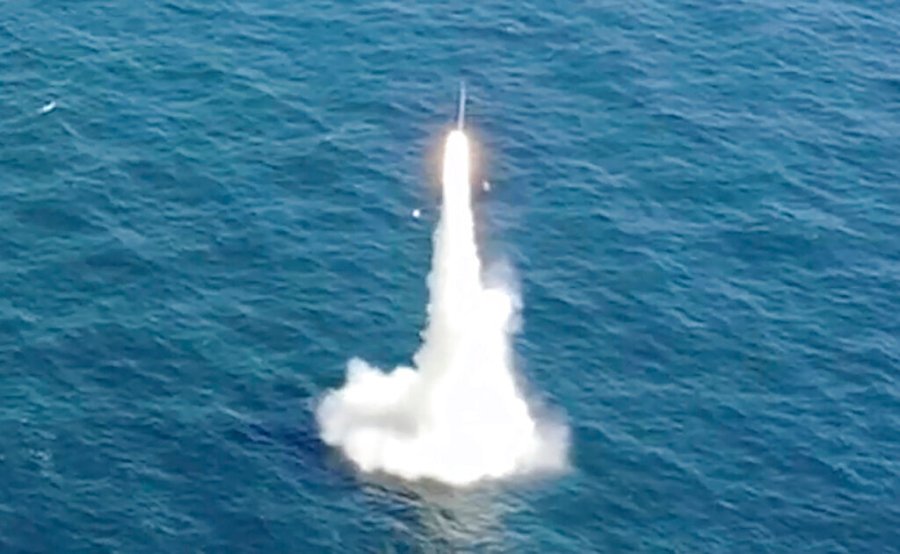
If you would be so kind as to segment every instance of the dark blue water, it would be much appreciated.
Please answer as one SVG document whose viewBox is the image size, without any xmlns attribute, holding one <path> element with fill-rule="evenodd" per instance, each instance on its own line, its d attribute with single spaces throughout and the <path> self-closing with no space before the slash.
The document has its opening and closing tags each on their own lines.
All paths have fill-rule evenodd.
<svg viewBox="0 0 900 554">
<path fill-rule="evenodd" d="M 53 1 L 6 0 L 0 10 L 0 551 L 5 552 L 731 552 L 897 552 L 900 532 L 900 4 L 885 1 L 627 2 L 300 2 L 281 0 Z M 524 296 L 524 328 L 518 340 L 519 364 L 533 395 L 569 419 L 573 441 L 569 474 L 457 491 L 360 475 L 319 441 L 312 410 L 324 391 L 343 382 L 345 361 L 355 354 L 386 368 L 410 360 L 424 321 L 438 149 L 453 116 L 459 78 L 468 81 L 470 125 L 480 147 L 480 174 L 494 185 L 478 204 L 486 254 L 514 261 Z"/>
</svg>

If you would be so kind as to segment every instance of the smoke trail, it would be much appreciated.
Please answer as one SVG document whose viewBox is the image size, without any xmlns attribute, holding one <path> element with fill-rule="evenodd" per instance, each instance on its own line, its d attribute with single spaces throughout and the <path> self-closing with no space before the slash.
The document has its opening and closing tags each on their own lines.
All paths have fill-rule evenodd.
<svg viewBox="0 0 900 554">
<path fill-rule="evenodd" d="M 454 485 L 464 485 L 488 478 L 498 478 L 537 469 L 559 468 L 565 463 L 566 438 L 564 428 L 545 425 L 536 420 L 516 385 L 511 352 L 511 322 L 517 308 L 517 298 L 510 289 L 483 285 L 472 214 L 468 139 L 461 130 L 453 130 L 446 140 L 443 170 L 443 203 L 440 221 L 435 233 L 432 270 L 429 276 L 428 326 L 423 334 L 423 344 L 414 357 L 416 370 L 402 366 L 387 374 L 355 358 L 349 362 L 345 387 L 328 392 L 316 411 L 322 437 L 327 444 L 339 447 L 362 471 L 383 471 L 408 479 L 428 478 Z"/>
</svg>

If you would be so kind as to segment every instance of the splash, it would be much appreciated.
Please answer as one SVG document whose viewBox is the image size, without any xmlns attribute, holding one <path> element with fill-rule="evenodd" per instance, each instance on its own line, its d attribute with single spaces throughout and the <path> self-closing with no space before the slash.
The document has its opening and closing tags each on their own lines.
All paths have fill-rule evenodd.
<svg viewBox="0 0 900 554">
<path fill-rule="evenodd" d="M 458 486 L 538 470 L 559 468 L 565 464 L 566 434 L 562 426 L 545 424 L 536 419 L 517 385 L 512 361 L 511 336 L 519 299 L 509 287 L 485 286 L 477 248 L 471 200 L 469 142 L 462 129 L 451 131 L 445 143 L 443 170 L 443 207 L 434 238 L 433 266 L 429 278 L 428 326 L 422 334 L 423 344 L 414 357 L 415 368 L 399 367 L 388 374 L 356 358 L 349 361 L 346 385 L 341 389 L 329 391 L 318 407 L 317 416 L 323 441 L 339 448 L 363 471 L 383 471 L 409 480 L 431 479 Z"/>
</svg>

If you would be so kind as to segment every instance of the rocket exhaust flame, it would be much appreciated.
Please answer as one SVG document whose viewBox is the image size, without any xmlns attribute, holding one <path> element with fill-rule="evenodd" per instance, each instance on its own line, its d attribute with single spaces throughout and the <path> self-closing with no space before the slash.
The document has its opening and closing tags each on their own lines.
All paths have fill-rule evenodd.
<svg viewBox="0 0 900 554">
<path fill-rule="evenodd" d="M 491 478 L 500 478 L 532 470 L 562 468 L 566 463 L 567 433 L 564 427 L 538 422 L 516 385 L 511 350 L 511 321 L 519 301 L 508 287 L 486 287 L 481 279 L 482 265 L 478 256 L 471 202 L 469 141 L 462 129 L 465 93 L 461 90 L 458 126 L 446 139 L 443 163 L 443 207 L 435 234 L 432 270 L 429 279 L 429 319 L 421 347 L 414 357 L 415 368 L 399 367 L 388 374 L 356 358 L 348 363 L 347 382 L 342 388 L 328 392 L 316 411 L 323 441 L 339 448 L 363 471 L 383 471 L 408 479 L 431 479 L 460 486 Z"/>
</svg>

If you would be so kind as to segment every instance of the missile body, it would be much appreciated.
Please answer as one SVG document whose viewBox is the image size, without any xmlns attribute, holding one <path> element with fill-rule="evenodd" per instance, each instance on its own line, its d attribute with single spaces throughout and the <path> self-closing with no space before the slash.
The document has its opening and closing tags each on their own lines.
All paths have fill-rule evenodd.
<svg viewBox="0 0 900 554">
<path fill-rule="evenodd" d="M 460 85 L 460 89 L 458 111 L 457 126 L 458 130 L 462 130 L 464 125 L 465 112 L 466 98 L 466 94 L 465 83 L 461 81 Z"/>
</svg>

